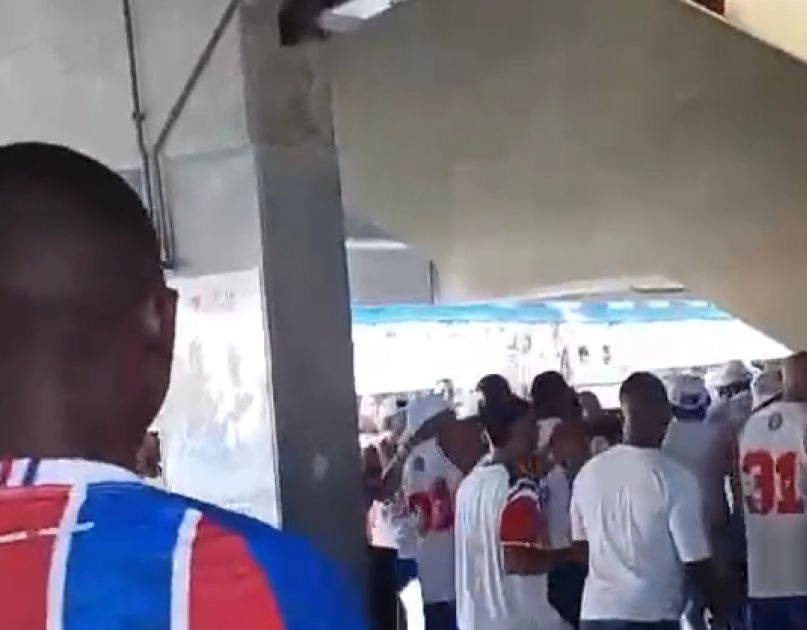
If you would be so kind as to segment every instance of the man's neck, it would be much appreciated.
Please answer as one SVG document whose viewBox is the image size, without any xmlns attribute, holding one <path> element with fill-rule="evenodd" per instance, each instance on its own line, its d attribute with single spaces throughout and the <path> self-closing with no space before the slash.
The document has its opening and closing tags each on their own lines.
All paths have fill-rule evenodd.
<svg viewBox="0 0 807 630">
<path fill-rule="evenodd" d="M 636 448 L 650 450 L 658 450 L 661 448 L 661 444 L 656 441 L 642 439 L 640 438 L 628 438 L 625 442 L 626 445 Z"/>
<path fill-rule="evenodd" d="M 490 459 L 491 463 L 502 464 L 506 466 L 514 465 L 518 463 L 518 458 L 515 456 L 505 448 L 493 447 L 490 452 Z"/>
<path fill-rule="evenodd" d="M 42 460 L 69 459 L 92 461 L 113 465 L 131 470 L 135 469 L 135 457 L 136 449 L 127 449 L 115 441 L 104 441 L 95 436 L 88 440 L 83 435 L 72 433 L 64 424 L 48 423 L 42 426 L 34 422 L 23 426 L 9 427 L 0 431 L 0 457 L 19 459 L 29 458 Z"/>
</svg>

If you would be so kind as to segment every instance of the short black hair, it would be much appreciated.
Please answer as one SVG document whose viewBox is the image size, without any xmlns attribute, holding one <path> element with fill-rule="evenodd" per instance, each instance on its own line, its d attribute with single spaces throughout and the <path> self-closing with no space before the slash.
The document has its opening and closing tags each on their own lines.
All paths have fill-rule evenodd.
<svg viewBox="0 0 807 630">
<path fill-rule="evenodd" d="M 545 371 L 534 378 L 530 390 L 530 394 L 533 406 L 539 417 L 548 417 L 565 415 L 571 402 L 572 391 L 563 375 L 556 371 Z"/>
<path fill-rule="evenodd" d="M 564 377 L 558 371 L 545 371 L 534 378 L 531 385 L 530 392 L 533 403 L 537 404 L 543 401 L 555 398 L 568 390 L 568 385 Z"/>
<path fill-rule="evenodd" d="M 0 321 L 15 334 L 0 335 L 0 347 L 4 356 L 12 358 L 37 347 L 69 356 L 93 343 L 102 345 L 101 327 L 124 313 L 149 291 L 163 282 L 159 242 L 148 213 L 138 195 L 122 177 L 96 160 L 63 146 L 32 142 L 0 146 Z"/>
<path fill-rule="evenodd" d="M 528 402 L 518 396 L 511 396 L 500 404 L 483 407 L 480 411 L 480 419 L 493 445 L 498 448 L 504 447 L 510 439 L 510 432 L 512 425 L 530 411 L 530 406 Z"/>
<path fill-rule="evenodd" d="M 129 273 L 136 273 L 135 266 L 146 267 L 142 272 L 152 275 L 161 268 L 159 241 L 150 217 L 139 196 L 120 175 L 94 159 L 66 147 L 44 143 L 30 142 L 0 146 L 0 250 L 10 248 L 14 238 L 23 235 L 43 236 L 65 231 L 81 236 L 88 246 L 106 255 L 106 267 L 114 269 L 125 263 Z M 133 278 L 123 278 L 123 282 L 131 282 Z"/>
<path fill-rule="evenodd" d="M 502 375 L 493 373 L 483 376 L 478 382 L 476 387 L 477 391 L 481 392 L 484 397 L 485 401 L 491 402 L 496 401 L 502 401 L 512 395 L 512 391 L 508 382 Z"/>
<path fill-rule="evenodd" d="M 620 400 L 638 399 L 646 403 L 662 405 L 669 405 L 669 401 L 664 383 L 656 376 L 648 372 L 635 372 L 628 377 L 622 384 L 620 388 L 619 395 Z"/>
</svg>

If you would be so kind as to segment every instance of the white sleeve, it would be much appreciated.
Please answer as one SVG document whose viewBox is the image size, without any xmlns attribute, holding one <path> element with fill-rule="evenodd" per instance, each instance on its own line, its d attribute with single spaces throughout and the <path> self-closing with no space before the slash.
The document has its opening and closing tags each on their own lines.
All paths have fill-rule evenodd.
<svg viewBox="0 0 807 630">
<path fill-rule="evenodd" d="M 699 485 L 694 475 L 686 469 L 678 468 L 674 473 L 668 476 L 669 508 L 669 528 L 680 560 L 684 563 L 690 563 L 705 560 L 711 556 L 711 550 L 704 515 L 703 495 Z"/>
<path fill-rule="evenodd" d="M 580 477 L 580 473 L 573 485 L 569 514 L 570 521 L 571 537 L 572 541 L 587 541 L 588 539 L 581 510 L 579 508 L 579 502 L 584 500 L 584 494 L 581 490 Z"/>
<path fill-rule="evenodd" d="M 406 503 L 406 499 L 415 491 L 413 487 L 413 470 L 411 464 L 411 454 L 404 463 L 401 472 L 401 483 L 400 488 L 404 496 L 404 504 Z"/>
<path fill-rule="evenodd" d="M 545 479 L 549 490 L 549 504 L 548 508 L 549 534 L 550 541 L 553 548 L 563 548 L 569 546 L 571 533 L 569 520 L 570 510 L 570 495 L 571 491 L 566 473 L 560 467 L 556 467 Z"/>
</svg>

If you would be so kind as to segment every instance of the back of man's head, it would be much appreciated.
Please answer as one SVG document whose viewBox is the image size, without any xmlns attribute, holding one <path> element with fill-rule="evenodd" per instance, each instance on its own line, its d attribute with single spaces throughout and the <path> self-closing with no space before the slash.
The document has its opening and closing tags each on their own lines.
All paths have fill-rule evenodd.
<svg viewBox="0 0 807 630">
<path fill-rule="evenodd" d="M 545 371 L 534 378 L 530 389 L 530 393 L 537 419 L 556 417 L 567 420 L 572 411 L 575 396 L 565 379 L 558 371 Z"/>
<path fill-rule="evenodd" d="M 800 402 L 807 402 L 807 351 L 799 351 L 787 358 L 784 363 L 782 369 L 782 380 L 783 392 L 785 399 Z"/>
<path fill-rule="evenodd" d="M 165 287 L 160 267 L 158 242 L 151 222 L 137 195 L 118 175 L 92 159 L 64 147 L 35 143 L 0 146 L 0 378 L 5 385 L 0 392 L 0 452 L 23 457 L 81 457 L 132 466 L 142 436 L 162 402 L 169 377 L 174 328 L 175 295 Z"/>
<path fill-rule="evenodd" d="M 597 420 L 603 415 L 603 409 L 598 397 L 597 397 L 595 393 L 589 390 L 585 390 L 578 393 L 577 397 L 581 407 L 583 419 L 588 421 Z"/>
<path fill-rule="evenodd" d="M 662 381 L 652 374 L 645 372 L 636 372 L 624 381 L 620 389 L 620 401 L 625 421 L 625 437 L 627 443 L 637 446 L 655 448 L 659 447 L 665 435 L 667 427 L 672 415 L 666 389 Z"/>
<path fill-rule="evenodd" d="M 477 392 L 481 393 L 482 399 L 481 403 L 486 406 L 495 406 L 505 404 L 512 395 L 512 391 L 508 382 L 501 374 L 488 374 L 480 379 L 476 387 Z"/>
</svg>

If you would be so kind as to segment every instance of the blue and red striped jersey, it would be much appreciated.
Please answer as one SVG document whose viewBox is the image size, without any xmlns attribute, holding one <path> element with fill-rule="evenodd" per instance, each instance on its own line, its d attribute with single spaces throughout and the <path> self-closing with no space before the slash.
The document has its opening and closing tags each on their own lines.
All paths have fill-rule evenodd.
<svg viewBox="0 0 807 630">
<path fill-rule="evenodd" d="M 45 461 L 21 460 L 0 464 L 0 627 L 18 630 L 366 630 L 360 600 L 339 571 L 299 537 L 279 531 L 256 520 L 141 484 L 131 473 L 108 465 L 70 460 Z"/>
</svg>

